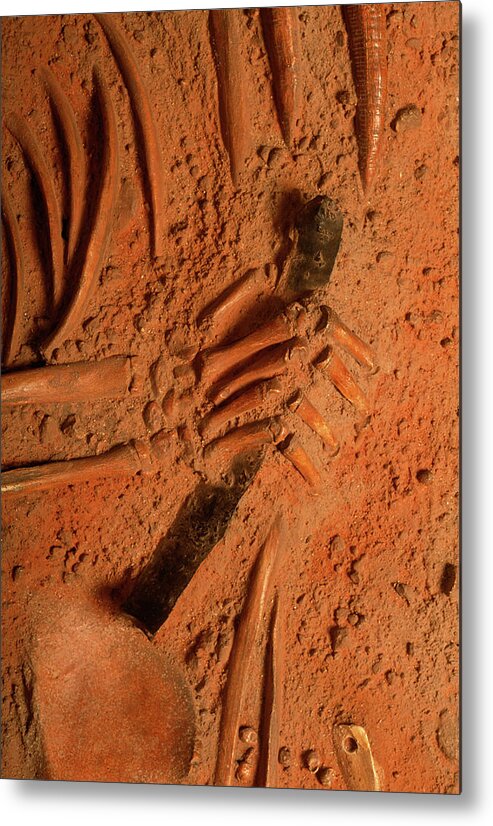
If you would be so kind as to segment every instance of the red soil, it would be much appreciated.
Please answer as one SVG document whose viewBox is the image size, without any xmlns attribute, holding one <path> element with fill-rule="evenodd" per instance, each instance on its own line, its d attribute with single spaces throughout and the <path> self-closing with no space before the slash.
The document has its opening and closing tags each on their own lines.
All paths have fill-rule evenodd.
<svg viewBox="0 0 493 826">
<path fill-rule="evenodd" d="M 151 259 L 146 185 L 128 95 L 102 30 L 92 16 L 76 15 L 3 19 L 3 113 L 16 111 L 30 120 L 62 193 L 65 167 L 39 68 L 49 63 L 73 105 L 86 149 L 97 163 L 92 67 L 96 61 L 102 69 L 117 111 L 123 177 L 109 252 L 80 330 L 57 351 L 59 364 L 124 354 L 139 357 L 141 388 L 117 401 L 28 405 L 3 411 L 3 462 L 6 467 L 88 456 L 163 428 L 181 425 L 159 473 L 90 482 L 8 499 L 3 502 L 3 776 L 212 783 L 228 660 L 254 559 L 276 512 L 282 511 L 284 530 L 277 575 L 284 642 L 280 665 L 284 692 L 278 732 L 286 763 L 277 770 L 277 785 L 321 789 L 320 776 L 306 769 L 304 754 L 312 748 L 332 774 L 332 789 L 347 788 L 334 748 L 333 726 L 347 722 L 365 728 L 384 791 L 458 792 L 458 6 L 457 2 L 386 5 L 389 73 L 384 145 L 373 191 L 362 195 L 353 122 L 356 102 L 343 20 L 338 6 L 299 8 L 303 112 L 293 153 L 286 150 L 275 114 L 270 72 L 257 11 L 245 11 L 241 52 L 251 112 L 251 148 L 235 191 L 218 121 L 217 86 L 206 12 L 128 14 L 117 16 L 150 93 L 163 156 L 165 253 Z M 322 377 L 309 395 L 342 441 L 339 455 L 330 461 L 316 436 L 297 419 L 297 436 L 322 473 L 322 494 L 316 498 L 279 451 L 268 446 L 261 469 L 239 503 L 222 538 L 206 558 L 152 642 L 118 610 L 203 472 L 216 481 L 220 469 L 201 465 L 195 424 L 204 403 L 186 366 L 201 344 L 195 318 L 218 293 L 254 267 L 267 296 L 273 281 L 263 274 L 284 240 L 298 192 L 305 198 L 327 193 L 345 214 L 342 242 L 330 284 L 318 294 L 376 352 L 379 371 L 373 376 L 344 359 L 370 398 L 371 422 L 361 429 L 349 403 Z M 22 221 L 27 291 L 21 338 L 24 344 L 14 367 L 36 364 L 36 343 L 53 322 L 46 289 L 46 256 L 39 251 L 43 226 L 33 206 L 30 176 L 11 134 L 3 130 L 3 178 Z M 264 637 L 249 672 L 242 725 L 260 728 Z M 245 333 L 263 318 L 260 304 L 240 319 Z M 178 399 L 173 410 L 160 401 L 173 386 Z M 296 367 L 289 380 L 294 391 L 305 378 Z"/>
</svg>

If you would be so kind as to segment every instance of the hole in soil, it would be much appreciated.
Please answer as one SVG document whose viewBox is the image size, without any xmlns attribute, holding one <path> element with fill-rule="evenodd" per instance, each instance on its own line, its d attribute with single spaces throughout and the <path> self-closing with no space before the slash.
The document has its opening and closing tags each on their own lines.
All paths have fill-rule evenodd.
<svg viewBox="0 0 493 826">
<path fill-rule="evenodd" d="M 201 482 L 185 501 L 166 536 L 162 538 L 147 565 L 138 577 L 132 592 L 122 607 L 124 611 L 135 617 L 152 633 L 156 633 L 171 612 L 178 599 L 203 561 L 224 535 L 238 503 L 260 466 L 261 456 L 257 454 L 249 464 L 245 463 L 236 469 L 231 485 L 217 485 Z"/>
<path fill-rule="evenodd" d="M 355 738 L 351 736 L 347 736 L 343 742 L 343 746 L 344 750 L 348 753 L 352 753 L 356 752 L 358 748 L 358 744 Z"/>
<path fill-rule="evenodd" d="M 456 579 L 456 566 L 451 563 L 446 563 L 443 570 L 440 585 L 441 592 L 446 595 L 449 596 L 454 586 Z"/>
</svg>

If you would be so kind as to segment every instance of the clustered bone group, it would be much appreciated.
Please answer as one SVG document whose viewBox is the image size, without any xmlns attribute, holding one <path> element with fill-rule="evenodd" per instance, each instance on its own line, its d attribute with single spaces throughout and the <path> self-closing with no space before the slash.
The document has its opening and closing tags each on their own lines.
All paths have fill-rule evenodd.
<svg viewBox="0 0 493 826">
<path fill-rule="evenodd" d="M 372 349 L 348 328 L 330 307 L 317 303 L 315 289 L 328 283 L 338 250 L 343 219 L 335 204 L 325 195 L 309 200 L 293 223 L 290 251 L 275 285 L 283 284 L 293 299 L 275 316 L 244 337 L 220 345 L 216 333 L 259 292 L 255 273 L 248 273 L 229 287 L 199 315 L 197 329 L 214 344 L 194 354 L 195 387 L 204 413 L 196 428 L 206 468 L 209 460 L 226 468 L 239 456 L 274 445 L 316 494 L 320 484 L 320 472 L 298 438 L 296 422 L 303 422 L 319 437 L 328 457 L 337 455 L 340 440 L 310 399 L 309 388 L 315 373 L 326 376 L 343 396 L 350 401 L 363 421 L 369 416 L 368 400 L 338 354 L 343 350 L 369 371 L 376 369 Z M 6 123 L 36 180 L 45 211 L 50 244 L 50 268 L 55 326 L 38 348 L 46 366 L 9 371 L 2 375 L 3 405 L 81 403 L 95 399 L 123 397 L 129 390 L 137 367 L 130 357 L 120 356 L 97 362 L 54 364 L 57 349 L 80 328 L 110 247 L 111 231 L 120 182 L 117 123 L 113 102 L 100 68 L 94 66 L 94 80 L 104 137 L 99 189 L 90 231 L 83 233 L 83 198 L 88 176 L 81 137 L 72 108 L 55 75 L 45 67 L 40 73 L 61 128 L 69 165 L 70 213 L 68 238 L 64 244 L 57 193 L 42 150 L 28 122 L 17 113 L 7 113 Z M 345 14 L 358 100 L 356 119 L 361 180 L 366 192 L 375 172 L 381 138 L 385 100 L 385 16 L 379 6 L 360 6 Z M 155 472 L 166 462 L 169 431 L 164 430 L 99 455 L 6 470 L 2 476 L 2 494 L 11 496 L 113 475 Z M 161 151 L 150 98 L 129 45 L 112 15 L 95 15 L 110 46 L 127 89 L 141 147 L 150 213 L 151 253 L 160 256 L 164 242 Z M 221 132 L 235 187 L 240 178 L 248 149 L 248 114 L 236 57 L 242 19 L 236 11 L 211 10 L 210 31 L 217 72 Z M 292 146 L 302 106 L 300 91 L 300 42 L 296 9 L 262 9 L 260 13 L 270 63 L 279 123 L 287 146 Z M 272 556 L 244 612 L 253 614 L 239 629 L 229 668 L 223 710 L 216 782 L 232 784 L 235 746 L 241 702 L 241 678 L 262 612 L 267 586 L 278 543 L 276 519 L 261 552 Z M 4 349 L 4 364 L 11 369 L 20 350 L 20 319 L 23 311 L 24 279 L 21 230 L 5 184 L 2 191 L 2 212 L 9 249 L 11 314 Z M 269 751 L 256 781 L 272 786 L 272 767 L 277 760 L 275 729 L 277 699 L 271 697 Z M 76 285 L 68 300 L 62 295 L 65 281 Z M 262 418 L 262 412 L 273 399 L 277 413 Z M 363 753 L 368 752 L 363 733 L 358 735 Z M 241 769 L 237 767 L 236 779 L 242 782 Z"/>
</svg>

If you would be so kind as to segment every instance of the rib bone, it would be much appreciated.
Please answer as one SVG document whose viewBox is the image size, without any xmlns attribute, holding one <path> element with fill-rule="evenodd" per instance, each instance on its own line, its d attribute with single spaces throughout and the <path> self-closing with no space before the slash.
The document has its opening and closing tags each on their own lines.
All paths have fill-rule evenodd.
<svg viewBox="0 0 493 826">
<path fill-rule="evenodd" d="M 151 226 L 152 247 L 154 256 L 159 258 L 163 253 L 163 229 L 162 225 L 164 213 L 163 206 L 164 199 L 163 168 L 157 130 L 148 92 L 140 74 L 136 61 L 124 37 L 119 30 L 112 15 L 98 13 L 95 16 L 102 28 L 108 40 L 129 93 L 130 100 L 136 121 L 138 135 L 142 146 L 148 185 L 150 192 L 152 221 Z"/>
<path fill-rule="evenodd" d="M 48 358 L 70 336 L 72 332 L 82 321 L 84 312 L 94 290 L 108 247 L 119 184 L 119 159 L 116 117 L 112 101 L 102 74 L 95 66 L 95 78 L 101 105 L 105 145 L 104 151 L 101 188 L 98 199 L 94 227 L 87 244 L 84 261 L 77 286 L 66 314 L 55 329 L 48 337 L 42 348 Z"/>
<path fill-rule="evenodd" d="M 63 286 L 63 251 L 61 215 L 53 181 L 47 166 L 45 157 L 28 123 L 15 112 L 6 117 L 6 126 L 19 144 L 36 178 L 44 203 L 49 231 L 51 254 L 52 284 L 53 303 L 56 308 L 61 300 Z"/>
<path fill-rule="evenodd" d="M 261 628 L 264 611 L 267 606 L 281 535 L 281 515 L 277 515 L 263 545 L 258 554 L 250 579 L 249 588 L 236 633 L 230 657 L 221 717 L 220 731 L 214 782 L 217 785 L 230 786 L 234 784 L 233 775 L 234 771 L 236 738 L 240 725 L 240 719 L 245 695 L 248 689 L 247 679 Z"/>
<path fill-rule="evenodd" d="M 24 275 L 24 261 L 18 224 L 16 216 L 5 186 L 2 190 L 2 213 L 4 218 L 10 250 L 10 269 L 11 275 L 9 293 L 9 328 L 6 332 L 6 343 L 4 347 L 4 355 L 5 365 L 9 366 L 16 357 L 20 348 L 20 340 L 25 288 Z"/>
</svg>

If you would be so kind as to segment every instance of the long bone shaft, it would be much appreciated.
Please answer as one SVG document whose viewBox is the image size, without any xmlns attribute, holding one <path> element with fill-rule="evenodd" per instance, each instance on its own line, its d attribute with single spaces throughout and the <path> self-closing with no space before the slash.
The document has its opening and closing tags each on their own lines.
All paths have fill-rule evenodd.
<svg viewBox="0 0 493 826">
<path fill-rule="evenodd" d="M 282 425 L 276 417 L 266 419 L 245 425 L 229 431 L 223 436 L 216 438 L 205 447 L 203 456 L 207 459 L 219 459 L 223 461 L 229 461 L 240 454 L 258 449 L 266 445 L 276 443 L 282 433 Z"/>
<path fill-rule="evenodd" d="M 71 485 L 81 482 L 95 480 L 105 477 L 132 476 L 141 471 L 150 471 L 148 453 L 144 444 L 140 442 L 135 442 L 119 446 L 99 455 L 9 470 L 2 473 L 1 492 L 6 497 L 47 490 L 54 487 Z"/>
<path fill-rule="evenodd" d="M 235 397 L 229 401 L 213 409 L 202 421 L 200 425 L 200 429 L 201 435 L 207 437 L 215 431 L 219 431 L 225 424 L 245 413 L 249 412 L 262 405 L 268 397 L 275 394 L 279 395 L 281 389 L 278 380 L 274 379 L 261 382 L 248 388 L 240 395 Z"/>
<path fill-rule="evenodd" d="M 295 437 L 291 437 L 286 443 L 278 446 L 284 457 L 289 460 L 297 471 L 305 480 L 311 488 L 313 493 L 317 495 L 320 493 L 321 479 L 319 472 L 308 455 L 299 442 Z"/>
<path fill-rule="evenodd" d="M 63 402 L 86 402 L 109 398 L 119 398 L 126 394 L 133 379 L 132 360 L 124 356 L 117 356 L 95 362 L 85 362 L 63 365 L 47 366 L 1 374 L 1 394 L 4 407 L 26 404 L 47 404 Z"/>
<path fill-rule="evenodd" d="M 321 414 L 301 391 L 297 391 L 294 397 L 288 403 L 289 409 L 296 413 L 310 428 L 314 432 L 321 438 L 324 444 L 333 456 L 339 451 L 339 446 L 330 426 Z"/>
<path fill-rule="evenodd" d="M 225 400 L 235 393 L 253 383 L 278 376 L 285 372 L 293 350 L 297 345 L 295 340 L 264 351 L 243 370 L 231 376 L 226 376 L 224 380 L 214 387 L 210 394 L 211 398 L 216 404 Z"/>
<path fill-rule="evenodd" d="M 282 314 L 253 332 L 233 343 L 204 353 L 202 361 L 202 378 L 209 383 L 215 382 L 223 375 L 243 361 L 251 357 L 263 349 L 285 341 L 292 337 L 293 333 L 291 321 Z"/>
<path fill-rule="evenodd" d="M 355 381 L 351 374 L 343 362 L 335 352 L 329 347 L 326 351 L 314 364 L 325 373 L 336 388 L 348 401 L 354 405 L 359 412 L 366 416 L 369 414 L 369 405 L 367 397 Z"/>
<path fill-rule="evenodd" d="M 372 371 L 376 369 L 375 357 L 372 348 L 348 328 L 341 320 L 332 308 L 325 306 L 321 307 L 324 317 L 322 322 L 319 326 L 319 330 L 324 329 L 326 330 L 330 339 L 341 347 L 355 359 L 360 365 L 365 367 Z"/>
</svg>

